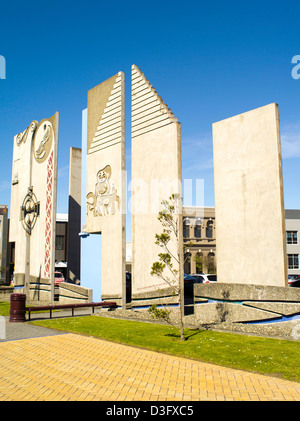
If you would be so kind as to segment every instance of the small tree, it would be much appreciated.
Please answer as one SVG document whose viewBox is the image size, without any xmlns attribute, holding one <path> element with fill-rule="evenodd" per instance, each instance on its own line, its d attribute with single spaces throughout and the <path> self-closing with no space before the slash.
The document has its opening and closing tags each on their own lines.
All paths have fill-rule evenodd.
<svg viewBox="0 0 300 421">
<path fill-rule="evenodd" d="M 185 340 L 183 323 L 184 309 L 184 293 L 183 270 L 183 255 L 182 232 L 182 216 L 181 212 L 182 204 L 182 198 L 177 194 L 173 194 L 168 200 L 162 201 L 163 210 L 159 212 L 158 219 L 164 228 L 162 234 L 155 234 L 155 243 L 163 249 L 163 252 L 158 254 L 159 260 L 153 263 L 150 274 L 153 276 L 158 276 L 164 280 L 178 297 L 179 313 L 179 321 L 180 339 Z M 170 311 L 166 310 L 158 310 L 155 305 L 149 308 L 149 312 L 156 318 L 161 318 L 169 322 Z M 175 244 L 175 247 L 172 247 L 172 240 Z"/>
</svg>

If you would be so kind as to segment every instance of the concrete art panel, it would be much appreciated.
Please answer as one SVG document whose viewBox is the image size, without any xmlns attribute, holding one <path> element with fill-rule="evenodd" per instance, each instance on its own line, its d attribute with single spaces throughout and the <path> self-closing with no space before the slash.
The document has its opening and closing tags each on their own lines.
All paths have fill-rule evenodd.
<svg viewBox="0 0 300 421">
<path fill-rule="evenodd" d="M 56 215 L 58 134 L 59 115 L 57 112 L 53 117 L 43 120 L 39 123 L 34 120 L 25 130 L 14 137 L 11 196 L 10 241 L 15 243 L 15 257 L 14 280 L 15 285 L 23 288 L 29 299 L 36 300 L 53 300 L 54 296 L 55 233 Z"/>
<path fill-rule="evenodd" d="M 132 69 L 132 193 L 131 201 L 132 211 L 132 280 L 133 304 L 136 300 L 141 300 L 154 291 L 165 289 L 169 286 L 162 279 L 150 275 L 152 264 L 158 260 L 158 253 L 162 252 L 161 248 L 155 244 L 155 233 L 161 234 L 163 227 L 157 218 L 159 213 L 162 209 L 161 202 L 168 199 L 173 194 L 182 194 L 181 142 L 181 126 L 177 119 L 138 67 L 133 64 Z M 177 252 L 177 243 L 170 246 Z"/>
<path fill-rule="evenodd" d="M 87 153 L 86 164 L 87 168 L 86 183 L 86 204 L 87 210 L 85 231 L 91 234 L 101 234 L 102 238 L 101 283 L 102 299 L 111 299 L 122 305 L 126 305 L 125 264 L 126 255 L 125 234 L 125 162 L 124 95 L 124 73 L 119 73 L 95 87 L 88 92 L 87 127 Z"/>
<path fill-rule="evenodd" d="M 213 124 L 214 180 L 215 186 L 216 240 L 218 282 L 281 286 L 287 286 L 286 240 L 281 151 L 279 116 L 278 105 L 273 103 Z"/>
</svg>

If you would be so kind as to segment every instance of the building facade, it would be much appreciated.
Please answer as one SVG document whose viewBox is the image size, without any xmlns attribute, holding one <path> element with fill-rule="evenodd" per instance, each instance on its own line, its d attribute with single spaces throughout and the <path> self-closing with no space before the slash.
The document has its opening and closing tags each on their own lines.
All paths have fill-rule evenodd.
<svg viewBox="0 0 300 421">
<path fill-rule="evenodd" d="M 68 214 L 59 214 L 59 212 L 56 216 L 56 229 L 55 252 L 55 271 L 60 271 L 64 276 L 67 281 L 67 270 L 68 264 L 67 260 L 68 256 Z"/>
<path fill-rule="evenodd" d="M 285 210 L 286 231 L 287 251 L 288 275 L 300 275 L 299 259 L 300 249 L 299 237 L 300 231 L 300 210 Z"/>
<path fill-rule="evenodd" d="M 214 207 L 206 207 L 202 209 L 195 207 L 183 207 L 183 231 L 185 255 L 184 273 L 188 274 L 205 273 L 217 273 L 216 246 L 216 239 L 215 230 L 216 224 Z M 300 210 L 285 210 L 286 237 L 287 249 L 288 275 L 300 275 L 300 263 L 299 259 L 300 251 L 300 243 L 299 239 L 300 233 Z"/>
<path fill-rule="evenodd" d="M 207 207 L 201 208 L 193 206 L 186 207 L 183 207 L 183 231 L 184 253 L 184 274 L 209 273 L 216 273 L 216 247 L 215 224 L 215 211 L 214 207 Z"/>
</svg>

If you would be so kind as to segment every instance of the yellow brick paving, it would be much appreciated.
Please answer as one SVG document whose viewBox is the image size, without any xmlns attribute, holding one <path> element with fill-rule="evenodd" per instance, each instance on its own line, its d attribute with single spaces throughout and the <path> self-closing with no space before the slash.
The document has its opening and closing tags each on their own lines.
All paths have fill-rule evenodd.
<svg viewBox="0 0 300 421">
<path fill-rule="evenodd" d="M 112 343 L 95 338 L 74 334 L 61 335 L 26 339 L 15 341 L 0 342 L 0 401 L 159 401 L 270 401 L 300 401 L 300 387 L 298 383 L 209 364 Z"/>
</svg>

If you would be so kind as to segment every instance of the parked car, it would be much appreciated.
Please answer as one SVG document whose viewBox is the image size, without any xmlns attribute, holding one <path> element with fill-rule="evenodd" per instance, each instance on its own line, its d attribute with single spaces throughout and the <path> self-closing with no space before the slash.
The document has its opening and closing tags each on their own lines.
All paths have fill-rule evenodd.
<svg viewBox="0 0 300 421">
<path fill-rule="evenodd" d="M 213 274 L 192 274 L 191 276 L 196 279 L 198 283 L 209 283 L 216 282 L 217 280 L 217 275 Z"/>
<path fill-rule="evenodd" d="M 194 277 L 188 274 L 184 274 L 184 282 L 185 282 L 187 283 L 195 280 L 195 278 L 192 278 Z"/>
<path fill-rule="evenodd" d="M 289 285 L 295 281 L 298 280 L 300 280 L 300 275 L 288 275 L 288 283 Z"/>
<path fill-rule="evenodd" d="M 289 287 L 294 287 L 299 288 L 300 286 L 300 279 L 296 279 L 298 280 L 293 280 L 290 284 L 289 282 Z"/>
<path fill-rule="evenodd" d="M 55 283 L 54 283 L 56 287 L 60 282 L 65 282 L 65 280 L 64 276 L 61 272 L 57 271 L 55 271 Z"/>
<path fill-rule="evenodd" d="M 201 274 L 194 274 L 189 276 L 191 276 L 192 279 L 193 277 L 194 283 L 204 283 L 205 279 L 203 275 Z"/>
</svg>

